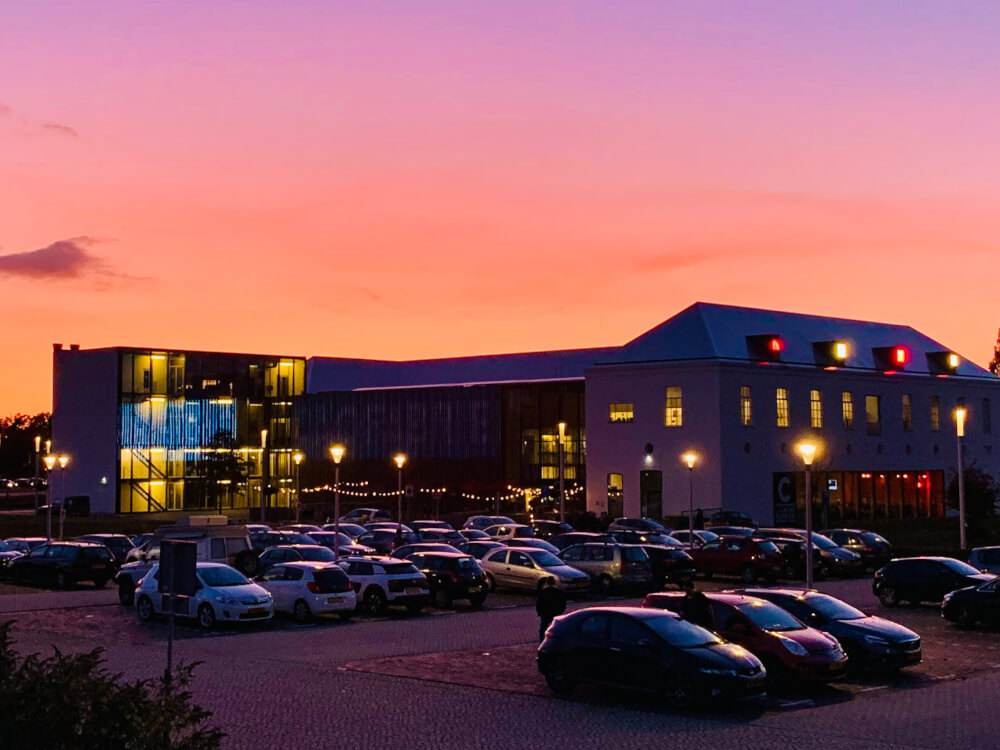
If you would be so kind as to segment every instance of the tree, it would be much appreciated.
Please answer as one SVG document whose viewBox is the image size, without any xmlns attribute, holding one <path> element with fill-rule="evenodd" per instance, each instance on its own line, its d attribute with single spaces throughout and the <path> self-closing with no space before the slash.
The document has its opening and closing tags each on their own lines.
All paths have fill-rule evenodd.
<svg viewBox="0 0 1000 750">
<path fill-rule="evenodd" d="M 994 347 L 994 352 L 993 357 L 990 362 L 988 368 L 990 372 L 996 375 L 1000 375 L 1000 331 L 998 331 L 998 335 L 997 342 Z"/>
<path fill-rule="evenodd" d="M 1000 500 L 1000 486 L 995 477 L 979 468 L 973 463 L 964 469 L 964 483 L 966 514 L 967 519 L 981 519 L 997 514 L 997 505 Z M 957 471 L 950 481 L 947 492 L 947 501 L 950 508 L 957 509 L 959 504 Z"/>
<path fill-rule="evenodd" d="M 205 484 L 207 507 L 214 507 L 221 512 L 223 495 L 228 499 L 227 506 L 232 507 L 232 494 L 235 488 L 246 482 L 250 469 L 249 462 L 241 458 L 236 441 L 228 430 L 219 430 L 215 434 L 198 462 L 198 472 L 204 478 Z"/>
<path fill-rule="evenodd" d="M 0 419 L 0 476 L 12 478 L 33 476 L 34 470 L 35 436 L 41 439 L 41 450 L 44 451 L 45 442 L 51 439 L 51 415 L 45 411 L 36 415 L 18 414 Z"/>
<path fill-rule="evenodd" d="M 79 748 L 127 748 L 131 750 L 214 750 L 220 747 L 224 733 L 208 724 L 212 713 L 193 703 L 189 688 L 196 664 L 182 665 L 175 670 L 172 685 L 168 688 L 162 679 L 126 682 L 103 666 L 103 649 L 68 656 L 56 649 L 51 657 L 43 658 L 38 653 L 22 657 L 14 650 L 10 632 L 13 620 L 0 625 L 0 748 L 36 747 L 51 750 L 75 750 Z"/>
</svg>

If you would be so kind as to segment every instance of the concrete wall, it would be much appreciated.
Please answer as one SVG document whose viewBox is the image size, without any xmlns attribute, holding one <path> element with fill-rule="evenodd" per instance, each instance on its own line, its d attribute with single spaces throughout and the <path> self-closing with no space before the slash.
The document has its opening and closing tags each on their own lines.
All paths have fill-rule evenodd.
<svg viewBox="0 0 1000 750">
<path fill-rule="evenodd" d="M 83 351 L 59 350 L 53 351 L 53 452 L 66 454 L 71 458 L 65 471 L 55 470 L 50 478 L 50 488 L 53 498 L 87 494 L 91 499 L 91 513 L 116 513 L 118 388 L 119 380 L 117 349 Z"/>
</svg>

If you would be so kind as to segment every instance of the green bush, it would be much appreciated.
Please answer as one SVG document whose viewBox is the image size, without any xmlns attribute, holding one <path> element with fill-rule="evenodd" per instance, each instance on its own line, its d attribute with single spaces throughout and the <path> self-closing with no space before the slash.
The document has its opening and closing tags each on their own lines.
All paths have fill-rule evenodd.
<svg viewBox="0 0 1000 750">
<path fill-rule="evenodd" d="M 162 680 L 140 680 L 130 684 L 103 667 L 103 649 L 68 656 L 55 649 L 52 656 L 44 658 L 37 654 L 22 657 L 14 651 L 11 635 L 12 621 L 0 623 L 0 748 L 38 747 L 48 750 L 110 749 L 119 750 L 213 750 L 219 747 L 224 733 L 206 724 L 212 713 L 192 703 L 189 687 L 195 665 L 182 665 L 176 669 L 172 686 L 168 689 Z"/>
</svg>

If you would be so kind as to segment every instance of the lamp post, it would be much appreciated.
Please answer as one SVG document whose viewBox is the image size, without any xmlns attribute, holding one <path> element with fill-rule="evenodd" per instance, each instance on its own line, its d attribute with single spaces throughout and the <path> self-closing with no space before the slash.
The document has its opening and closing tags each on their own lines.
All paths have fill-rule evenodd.
<svg viewBox="0 0 1000 750">
<path fill-rule="evenodd" d="M 39 494 L 38 490 L 39 482 L 40 458 L 41 440 L 41 436 L 35 436 L 34 441 L 35 452 L 34 455 L 34 482 L 33 486 L 34 494 L 34 509 L 36 514 L 39 506 Z"/>
<path fill-rule="evenodd" d="M 403 467 L 406 462 L 407 458 L 405 454 L 399 453 L 393 458 L 398 470 L 398 484 L 397 495 L 398 505 L 397 510 L 398 534 L 402 534 L 402 473 Z"/>
<path fill-rule="evenodd" d="M 689 539 L 688 546 L 691 551 L 694 546 L 694 520 L 693 515 L 694 511 L 693 494 L 693 469 L 697 460 L 697 454 L 692 451 L 688 451 L 681 456 L 682 460 L 687 466 L 689 470 Z"/>
<path fill-rule="evenodd" d="M 66 511 L 65 484 L 65 476 L 64 472 L 70 458 L 64 454 L 60 454 L 57 459 L 59 465 L 61 478 L 60 482 L 63 495 L 62 501 L 60 505 L 59 520 L 59 540 L 63 539 L 64 522 Z"/>
<path fill-rule="evenodd" d="M 268 429 L 262 429 L 260 434 L 261 438 L 261 506 L 260 511 L 261 523 L 266 523 L 267 492 L 270 479 L 269 474 L 269 457 L 267 453 L 267 439 Z"/>
<path fill-rule="evenodd" d="M 805 508 L 806 530 L 806 588 L 811 589 L 813 585 L 813 538 L 812 515 L 811 480 L 811 467 L 818 447 L 814 443 L 802 442 L 797 447 L 805 466 Z"/>
<path fill-rule="evenodd" d="M 340 512 L 339 466 L 345 452 L 344 446 L 338 444 L 331 447 L 330 450 L 331 456 L 335 464 L 335 482 L 334 487 L 335 497 L 334 512 L 335 516 L 334 529 L 335 533 L 334 548 L 335 558 L 339 560 L 340 538 L 339 524 Z"/>
<path fill-rule="evenodd" d="M 967 549 L 967 537 L 964 478 L 962 447 L 962 440 L 964 436 L 966 412 L 966 408 L 960 407 L 955 409 L 954 414 L 956 426 L 958 482 L 959 506 L 960 547 L 963 552 Z"/>
<path fill-rule="evenodd" d="M 305 456 L 301 451 L 295 451 L 292 456 L 295 466 L 296 492 L 296 509 L 295 520 L 297 524 L 300 522 L 301 512 L 301 495 L 300 472 L 300 466 Z"/>
<path fill-rule="evenodd" d="M 45 454 L 44 461 L 47 471 L 47 491 L 46 520 L 46 534 L 47 540 L 51 542 L 52 538 L 51 527 L 51 515 L 53 495 L 53 477 L 52 473 L 57 461 L 57 457 L 51 454 Z"/>
<path fill-rule="evenodd" d="M 565 522 L 565 478 L 564 474 L 565 462 L 565 451 L 564 447 L 566 426 L 565 422 L 558 422 L 559 478 L 559 496 L 560 500 L 559 513 L 559 518 L 561 523 Z"/>
</svg>

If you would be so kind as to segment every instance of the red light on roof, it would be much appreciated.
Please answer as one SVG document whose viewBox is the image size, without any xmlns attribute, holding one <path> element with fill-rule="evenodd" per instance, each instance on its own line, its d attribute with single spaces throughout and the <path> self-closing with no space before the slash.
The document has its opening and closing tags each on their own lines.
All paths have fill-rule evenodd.
<svg viewBox="0 0 1000 750">
<path fill-rule="evenodd" d="M 771 338 L 768 345 L 771 352 L 776 353 L 780 353 L 783 348 L 783 344 L 780 338 Z"/>
<path fill-rule="evenodd" d="M 893 360 L 898 365 L 905 365 L 909 358 L 909 351 L 904 347 L 895 347 L 893 354 Z"/>
</svg>

